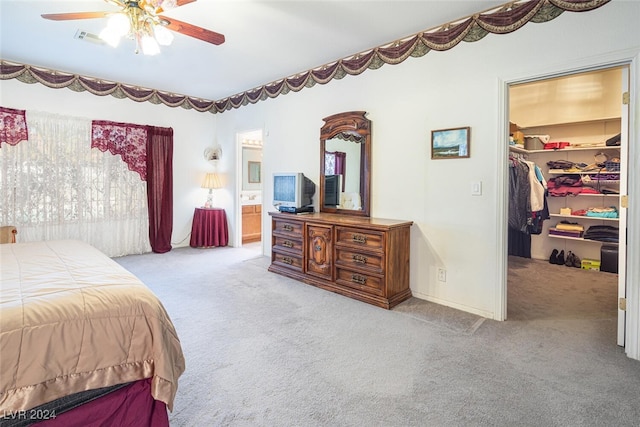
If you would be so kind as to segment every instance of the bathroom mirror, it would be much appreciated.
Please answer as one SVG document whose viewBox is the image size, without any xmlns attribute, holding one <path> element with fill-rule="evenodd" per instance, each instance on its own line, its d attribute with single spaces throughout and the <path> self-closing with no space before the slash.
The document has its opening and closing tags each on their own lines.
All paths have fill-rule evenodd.
<svg viewBox="0 0 640 427">
<path fill-rule="evenodd" d="M 321 128 L 320 149 L 320 212 L 338 213 L 350 215 L 369 216 L 370 212 L 370 185 L 371 121 L 365 117 L 366 111 L 354 111 L 336 114 L 323 119 L 325 123 Z"/>
</svg>

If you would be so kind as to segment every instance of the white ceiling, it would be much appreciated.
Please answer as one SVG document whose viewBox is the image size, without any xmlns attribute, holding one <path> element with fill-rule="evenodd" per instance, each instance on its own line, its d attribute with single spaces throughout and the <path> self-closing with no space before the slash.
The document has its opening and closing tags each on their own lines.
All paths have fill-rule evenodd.
<svg viewBox="0 0 640 427">
<path fill-rule="evenodd" d="M 15 62 L 210 100 L 218 100 L 271 82 L 438 26 L 504 4 L 505 0 L 492 1 L 484 0 L 413 1 L 395 0 L 201 0 L 167 11 L 165 15 L 224 34 L 227 42 L 217 46 L 177 33 L 172 46 L 162 48 L 161 54 L 152 57 L 134 53 L 134 41 L 126 39 L 116 48 L 76 39 L 74 35 L 79 29 L 97 35 L 107 22 L 104 18 L 68 21 L 53 21 L 40 18 L 42 13 L 53 13 L 118 10 L 114 5 L 101 0 L 78 1 L 62 0 L 0 0 L 0 59 Z"/>
</svg>

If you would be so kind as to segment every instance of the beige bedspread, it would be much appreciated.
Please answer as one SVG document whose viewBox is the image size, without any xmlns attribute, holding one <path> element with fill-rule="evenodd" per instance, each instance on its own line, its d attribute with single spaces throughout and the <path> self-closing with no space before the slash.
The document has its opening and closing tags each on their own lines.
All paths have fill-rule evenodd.
<svg viewBox="0 0 640 427">
<path fill-rule="evenodd" d="M 160 301 L 139 279 L 95 248 L 83 242 L 69 240 L 10 244 L 0 245 L 0 413 L 27 409 L 72 393 L 148 378 L 152 378 L 152 397 L 166 403 L 171 410 L 179 379 L 185 368 L 183 353 L 174 326 Z"/>
</svg>

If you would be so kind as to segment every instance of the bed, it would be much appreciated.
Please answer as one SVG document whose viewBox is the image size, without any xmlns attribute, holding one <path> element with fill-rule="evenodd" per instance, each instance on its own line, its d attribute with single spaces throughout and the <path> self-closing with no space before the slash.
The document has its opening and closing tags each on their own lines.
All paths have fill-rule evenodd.
<svg viewBox="0 0 640 427">
<path fill-rule="evenodd" d="M 139 279 L 95 248 L 80 241 L 64 240 L 0 245 L 0 425 L 27 425 L 35 421 L 42 425 L 85 425 L 105 409 L 99 405 L 110 400 L 107 425 L 168 425 L 167 409 L 172 411 L 179 378 L 185 368 L 183 352 L 173 324 L 161 302 Z"/>
</svg>

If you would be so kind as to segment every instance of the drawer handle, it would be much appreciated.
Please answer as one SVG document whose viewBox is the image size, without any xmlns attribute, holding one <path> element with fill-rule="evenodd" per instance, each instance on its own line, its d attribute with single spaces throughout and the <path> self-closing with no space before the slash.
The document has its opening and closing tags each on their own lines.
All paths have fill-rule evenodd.
<svg viewBox="0 0 640 427">
<path fill-rule="evenodd" d="M 366 277 L 356 274 L 352 274 L 351 279 L 352 281 L 361 285 L 364 285 L 366 282 Z"/>
<path fill-rule="evenodd" d="M 282 242 L 282 246 L 289 248 L 292 248 L 294 246 L 292 242 L 287 240 L 286 240 Z"/>
<path fill-rule="evenodd" d="M 293 264 L 293 259 L 289 257 L 283 257 L 282 260 L 282 262 L 286 264 L 291 265 Z"/>
<path fill-rule="evenodd" d="M 287 231 L 293 231 L 294 229 L 292 225 L 288 224 L 284 224 L 283 227 L 284 230 Z"/>
<path fill-rule="evenodd" d="M 356 243 L 363 244 L 365 244 L 367 240 L 367 239 L 366 235 L 360 234 L 354 234 L 352 238 L 352 241 Z"/>
<path fill-rule="evenodd" d="M 353 255 L 352 256 L 352 260 L 356 263 L 362 264 L 366 264 L 367 262 L 367 257 L 363 255 L 355 254 Z"/>
</svg>

